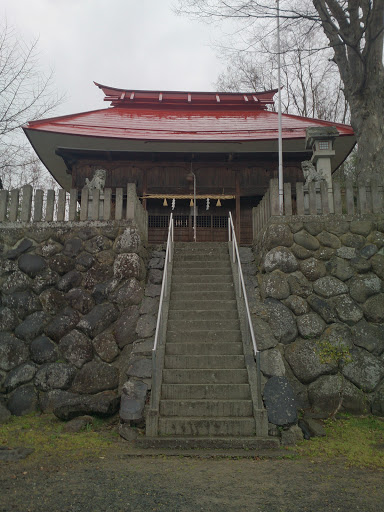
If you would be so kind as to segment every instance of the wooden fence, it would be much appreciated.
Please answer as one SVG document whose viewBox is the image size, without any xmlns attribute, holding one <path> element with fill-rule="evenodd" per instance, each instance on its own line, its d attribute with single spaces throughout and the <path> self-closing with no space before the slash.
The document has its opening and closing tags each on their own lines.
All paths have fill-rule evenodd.
<svg viewBox="0 0 384 512">
<path fill-rule="evenodd" d="M 384 186 L 374 181 L 364 184 L 355 185 L 348 183 L 343 186 L 338 182 L 333 182 L 333 187 L 330 192 L 325 181 L 308 183 L 307 185 L 298 181 L 293 188 L 290 183 L 284 183 L 284 216 L 303 215 L 352 214 L 380 213 L 384 211 Z M 253 210 L 253 238 L 264 226 L 270 217 L 280 215 L 279 200 L 278 179 L 272 179 L 268 189 L 262 200 Z"/>
<path fill-rule="evenodd" d="M 0 189 L 0 222 L 55 222 L 96 220 L 133 220 L 146 239 L 148 234 L 148 215 L 137 196 L 135 183 L 128 183 L 126 191 L 122 188 L 98 190 L 85 188 L 81 190 L 71 189 L 69 193 L 62 189 L 45 191 L 41 190 L 35 190 L 29 185 L 9 191 Z"/>
</svg>

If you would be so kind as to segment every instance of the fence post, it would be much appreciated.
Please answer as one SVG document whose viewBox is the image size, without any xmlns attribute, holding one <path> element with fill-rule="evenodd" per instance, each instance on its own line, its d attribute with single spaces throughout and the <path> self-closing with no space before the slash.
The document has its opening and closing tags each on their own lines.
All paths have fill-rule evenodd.
<svg viewBox="0 0 384 512">
<path fill-rule="evenodd" d="M 20 218 L 22 222 L 29 222 L 31 217 L 32 197 L 33 190 L 31 185 L 26 185 L 22 187 L 23 193 Z"/>
<path fill-rule="evenodd" d="M 19 200 L 19 189 L 12 189 L 10 193 L 10 204 L 9 217 L 9 221 L 14 222 L 16 221 L 18 216 Z"/>
<path fill-rule="evenodd" d="M 280 215 L 279 200 L 279 196 L 278 181 L 275 177 L 274 179 L 270 180 L 269 194 L 271 211 L 270 212 L 271 216 L 276 216 Z"/>
<path fill-rule="evenodd" d="M 92 192 L 91 216 L 92 221 L 93 220 L 98 220 L 99 218 L 100 198 L 100 189 L 93 189 Z"/>
<path fill-rule="evenodd" d="M 8 201 L 8 191 L 6 190 L 0 190 L 0 222 L 2 222 L 6 220 L 7 209 Z"/>
<path fill-rule="evenodd" d="M 355 211 L 354 200 L 354 194 L 353 187 L 352 183 L 348 182 L 346 185 L 346 196 L 347 210 L 347 214 L 349 214 L 353 215 Z"/>
<path fill-rule="evenodd" d="M 298 182 L 297 184 L 296 182 L 296 203 L 297 215 L 304 215 L 304 185 L 302 182 Z"/>
<path fill-rule="evenodd" d="M 66 196 L 66 192 L 64 189 L 60 189 L 58 195 L 58 202 L 57 217 L 57 221 L 63 221 L 65 220 L 65 216 Z"/>
<path fill-rule="evenodd" d="M 128 183 L 127 186 L 127 198 L 126 215 L 126 219 L 135 220 L 136 200 L 136 187 L 135 183 Z"/>
<path fill-rule="evenodd" d="M 88 219 L 88 213 L 89 193 L 89 189 L 87 188 L 83 188 L 81 192 L 81 196 L 80 217 L 80 221 L 84 221 Z"/>
<path fill-rule="evenodd" d="M 315 182 L 311 181 L 308 185 L 309 199 L 309 214 L 312 215 L 316 215 L 317 213 L 317 206 L 316 193 L 316 189 Z"/>
<path fill-rule="evenodd" d="M 358 200 L 359 212 L 362 214 L 367 213 L 367 194 L 366 185 L 362 183 L 358 183 Z"/>
<path fill-rule="evenodd" d="M 292 216 L 292 200 L 291 187 L 291 183 L 284 183 L 284 214 L 288 216 Z"/>
<path fill-rule="evenodd" d="M 334 182 L 333 185 L 334 205 L 334 213 L 337 214 L 342 214 L 342 207 L 341 190 L 340 183 L 338 182 Z"/>
<path fill-rule="evenodd" d="M 115 220 L 121 220 L 123 215 L 123 189 L 121 188 L 116 188 L 116 197 L 115 216 Z"/>
<path fill-rule="evenodd" d="M 329 194 L 333 193 L 329 191 L 327 182 L 325 181 L 320 182 L 321 203 L 322 215 L 326 215 L 330 213 L 329 200 Z"/>
<path fill-rule="evenodd" d="M 49 222 L 54 220 L 53 219 L 54 211 L 55 195 L 55 191 L 53 190 L 48 190 L 47 192 L 47 196 L 46 213 L 45 220 Z"/>
<path fill-rule="evenodd" d="M 77 202 L 77 189 L 70 189 L 70 195 L 69 210 L 68 221 L 72 221 L 76 220 Z"/>
<path fill-rule="evenodd" d="M 33 221 L 35 222 L 39 222 L 42 220 L 43 208 L 43 203 L 44 191 L 40 189 L 39 189 L 35 191 L 34 206 L 34 210 Z"/>
<path fill-rule="evenodd" d="M 108 188 L 104 190 L 104 205 L 103 216 L 103 220 L 110 220 L 111 218 L 111 205 L 112 193 L 112 189 Z"/>
</svg>

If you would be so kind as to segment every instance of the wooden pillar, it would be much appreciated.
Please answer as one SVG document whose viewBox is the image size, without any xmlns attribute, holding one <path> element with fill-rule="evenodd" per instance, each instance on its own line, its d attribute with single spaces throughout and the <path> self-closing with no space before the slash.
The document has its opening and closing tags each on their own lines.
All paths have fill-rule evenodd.
<svg viewBox="0 0 384 512">
<path fill-rule="evenodd" d="M 240 206 L 240 176 L 239 172 L 236 172 L 236 222 L 236 226 L 235 226 L 237 241 L 240 246 L 241 241 L 240 236 L 241 225 L 240 218 L 241 213 Z"/>
<path fill-rule="evenodd" d="M 142 184 L 143 182 L 142 191 L 143 199 L 142 203 L 144 210 L 147 210 L 147 200 L 145 197 L 145 196 L 147 193 L 147 173 L 146 169 L 142 169 Z"/>
</svg>

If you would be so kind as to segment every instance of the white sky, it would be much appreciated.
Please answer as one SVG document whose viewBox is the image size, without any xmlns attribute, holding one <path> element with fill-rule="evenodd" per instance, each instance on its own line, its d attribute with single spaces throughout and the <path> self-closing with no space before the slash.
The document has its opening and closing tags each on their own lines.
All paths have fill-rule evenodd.
<svg viewBox="0 0 384 512">
<path fill-rule="evenodd" d="M 94 85 L 93 81 L 114 87 L 139 89 L 170 90 L 212 90 L 218 75 L 224 66 L 218 59 L 210 44 L 218 36 L 213 27 L 176 16 L 171 9 L 174 0 L 0 0 L 0 18 L 16 29 L 18 35 L 27 42 L 39 37 L 39 54 L 42 70 L 53 68 L 55 72 L 55 86 L 59 93 L 66 93 L 67 101 L 57 109 L 56 116 L 107 107 L 108 103 L 103 102 L 103 93 Z"/>
</svg>

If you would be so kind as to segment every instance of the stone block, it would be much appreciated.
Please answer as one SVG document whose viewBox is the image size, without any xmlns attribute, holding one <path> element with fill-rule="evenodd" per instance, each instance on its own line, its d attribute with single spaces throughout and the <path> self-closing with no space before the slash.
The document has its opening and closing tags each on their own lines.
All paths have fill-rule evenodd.
<svg viewBox="0 0 384 512">
<path fill-rule="evenodd" d="M 111 301 L 126 307 L 132 305 L 136 305 L 140 304 L 143 298 L 144 294 L 144 290 L 140 283 L 134 278 L 125 280 L 123 285 L 112 293 L 109 298 Z"/>
<path fill-rule="evenodd" d="M 81 288 L 73 288 L 64 296 L 70 306 L 84 315 L 88 314 L 92 310 L 95 305 L 95 301 L 90 294 Z"/>
<path fill-rule="evenodd" d="M 33 246 L 33 242 L 30 240 L 26 238 L 24 238 L 17 246 L 17 247 L 8 251 L 5 256 L 8 259 L 12 260 L 16 260 L 19 256 L 25 252 Z"/>
<path fill-rule="evenodd" d="M 29 353 L 27 345 L 22 341 L 14 336 L 8 333 L 0 332 L 0 369 L 7 371 L 11 370 L 14 368 L 27 361 L 29 357 Z"/>
<path fill-rule="evenodd" d="M 75 393 L 86 394 L 95 394 L 101 392 L 99 391 L 113 390 L 118 387 L 119 379 L 119 373 L 118 369 L 106 363 L 94 361 L 91 361 L 83 366 L 77 373 L 72 384 L 71 391 Z"/>
<path fill-rule="evenodd" d="M 285 376 L 285 368 L 283 359 L 281 354 L 278 349 L 272 348 L 274 349 L 266 350 L 262 351 L 260 355 L 260 367 L 263 374 L 268 377 L 279 376 Z"/>
<path fill-rule="evenodd" d="M 333 308 L 333 305 L 329 304 L 327 300 L 319 297 L 315 295 L 310 295 L 307 299 L 308 303 L 315 312 L 319 314 L 326 323 L 331 323 L 335 322 L 337 318 Z"/>
<path fill-rule="evenodd" d="M 384 323 L 384 294 L 382 293 L 371 297 L 364 303 L 363 308 L 364 315 L 367 320 L 376 323 Z"/>
<path fill-rule="evenodd" d="M 297 316 L 299 316 L 308 313 L 310 310 L 309 306 L 306 300 L 296 295 L 290 295 L 284 302 L 285 305 L 290 308 L 293 313 Z"/>
<path fill-rule="evenodd" d="M 118 317 L 118 310 L 114 305 L 107 303 L 96 305 L 92 310 L 79 321 L 77 328 L 92 338 L 99 334 L 113 323 Z"/>
<path fill-rule="evenodd" d="M 296 398 L 289 382 L 286 377 L 273 377 L 268 380 L 264 388 L 263 397 L 268 415 L 268 421 L 273 424 L 280 426 L 292 424 L 297 421 L 297 409 Z"/>
<path fill-rule="evenodd" d="M 84 242 L 84 249 L 91 254 L 96 254 L 102 251 L 108 250 L 108 249 L 112 248 L 112 241 L 108 238 L 102 235 L 97 235 L 88 240 Z"/>
<path fill-rule="evenodd" d="M 342 395 L 342 410 L 353 413 L 361 414 L 366 412 L 366 406 L 363 393 L 349 381 L 344 379 L 339 375 L 325 375 L 321 376 L 315 381 L 310 384 L 308 388 L 308 394 L 311 406 L 316 410 L 328 413 L 334 412 L 340 401 L 340 396 Z"/>
<path fill-rule="evenodd" d="M 58 347 L 60 352 L 66 360 L 68 362 L 72 364 L 77 368 L 81 368 L 84 364 L 92 359 L 93 355 L 93 349 L 92 344 L 87 336 L 75 329 L 74 329 L 61 339 Z"/>
<path fill-rule="evenodd" d="M 46 325 L 50 318 L 46 313 L 42 311 L 38 311 L 26 317 L 26 318 L 15 330 L 15 334 L 17 337 L 26 341 L 30 341 L 42 334 Z"/>
<path fill-rule="evenodd" d="M 23 254 L 19 257 L 18 262 L 19 269 L 30 277 L 33 278 L 45 269 L 47 265 L 45 259 L 39 255 L 26 253 L 28 254 Z"/>
<path fill-rule="evenodd" d="M 329 364 L 321 362 L 319 355 L 321 348 L 318 342 L 314 340 L 307 340 L 299 339 L 285 347 L 285 358 L 289 364 L 294 374 L 299 381 L 305 384 L 312 382 L 322 375 L 331 373 L 336 371 L 337 367 L 336 363 Z"/>
<path fill-rule="evenodd" d="M 115 338 L 112 332 L 103 332 L 97 336 L 92 340 L 93 346 L 96 352 L 101 359 L 106 362 L 109 363 L 116 359 L 120 352 L 115 340 Z"/>
<path fill-rule="evenodd" d="M 145 269 L 144 264 L 142 260 L 137 254 L 133 253 L 124 253 L 117 256 L 114 263 L 113 268 L 114 277 L 119 280 L 130 278 L 135 278 L 139 281 L 143 280 L 145 276 Z"/>
<path fill-rule="evenodd" d="M 369 323 L 362 319 L 352 328 L 353 338 L 353 343 L 356 345 L 361 347 L 377 356 L 384 352 L 384 325 L 374 325 Z"/>
<path fill-rule="evenodd" d="M 12 391 L 18 387 L 29 382 L 33 379 L 35 375 L 37 370 L 37 366 L 30 362 L 26 362 L 10 371 L 7 376 L 4 382 L 4 387 L 8 393 Z"/>
<path fill-rule="evenodd" d="M 266 250 L 270 250 L 278 246 L 290 247 L 293 242 L 293 236 L 291 231 L 288 225 L 280 223 L 270 224 L 267 227 L 263 237 L 263 245 Z"/>
<path fill-rule="evenodd" d="M 293 236 L 295 243 L 305 248 L 305 249 L 313 251 L 319 249 L 320 245 L 319 241 L 313 236 L 311 234 L 304 230 L 303 230 L 294 234 Z"/>
<path fill-rule="evenodd" d="M 334 303 L 334 307 L 337 314 L 341 322 L 351 326 L 355 324 L 361 320 L 363 316 L 363 312 L 359 306 L 351 299 L 349 295 L 341 295 L 334 298 L 330 300 Z"/>
<path fill-rule="evenodd" d="M 138 337 L 136 333 L 136 327 L 139 317 L 139 310 L 138 306 L 133 305 L 121 312 L 120 318 L 117 321 L 113 327 L 113 333 L 119 348 L 123 348 L 125 345 L 133 343 Z"/>
<path fill-rule="evenodd" d="M 58 341 L 75 327 L 79 321 L 80 317 L 79 313 L 75 310 L 71 308 L 67 307 L 56 315 L 52 320 L 45 328 L 45 333 L 47 336 L 55 341 Z"/>
<path fill-rule="evenodd" d="M 313 287 L 314 292 L 326 298 L 343 294 L 348 293 L 348 287 L 345 283 L 338 279 L 332 276 L 326 276 L 321 278 L 314 282 Z"/>
<path fill-rule="evenodd" d="M 286 299 L 290 294 L 290 289 L 285 274 L 278 270 L 276 270 L 270 273 L 262 275 L 262 281 L 260 289 L 263 298 L 270 297 L 276 299 Z"/>
<path fill-rule="evenodd" d="M 266 255 L 264 259 L 264 270 L 267 272 L 271 272 L 274 270 L 281 270 L 282 272 L 289 273 L 296 271 L 298 267 L 297 261 L 290 250 L 285 247 L 277 247 L 270 250 Z"/>
<path fill-rule="evenodd" d="M 326 270 L 334 277 L 342 281 L 346 281 L 352 277 L 354 273 L 353 269 L 349 262 L 344 259 L 334 256 L 326 264 Z"/>
<path fill-rule="evenodd" d="M 75 368 L 69 364 L 61 363 L 48 363 L 41 366 L 37 372 L 35 378 L 35 386 L 42 391 L 49 391 L 55 389 L 68 389 L 71 384 L 76 372 Z"/>
<path fill-rule="evenodd" d="M 313 290 L 313 286 L 311 282 L 308 281 L 304 275 L 300 272 L 296 272 L 289 275 L 287 279 L 289 284 L 291 294 L 299 296 L 305 298 L 312 294 Z"/>
<path fill-rule="evenodd" d="M 18 387 L 10 396 L 8 400 L 7 407 L 11 414 L 17 416 L 21 416 L 32 413 L 38 410 L 38 399 L 36 391 L 32 385 L 28 385 L 26 386 Z"/>
<path fill-rule="evenodd" d="M 317 235 L 317 238 L 321 244 L 322 245 L 333 249 L 337 249 L 341 247 L 341 243 L 339 238 L 335 235 L 326 231 L 324 231 Z"/>
<path fill-rule="evenodd" d="M 115 415 L 119 408 L 120 398 L 114 391 L 105 391 L 92 396 L 88 395 L 82 395 L 63 397 L 55 407 L 53 411 L 58 418 L 62 420 L 70 420 L 77 417 L 85 415 L 94 415 L 104 417 Z"/>
<path fill-rule="evenodd" d="M 315 281 L 320 278 L 326 276 L 326 269 L 325 264 L 321 261 L 317 260 L 314 258 L 310 258 L 305 260 L 300 263 L 300 270 L 305 277 L 310 281 Z"/>
<path fill-rule="evenodd" d="M 344 364 L 342 371 L 343 375 L 354 384 L 365 392 L 372 392 L 376 387 L 384 376 L 384 362 L 372 354 L 363 349 L 357 348 L 352 353 L 352 361 L 348 364 Z"/>
<path fill-rule="evenodd" d="M 319 337 L 325 329 L 325 323 L 321 317 L 315 313 L 307 313 L 297 318 L 297 325 L 300 336 L 306 339 L 315 338 Z"/>
<path fill-rule="evenodd" d="M 65 293 L 69 291 L 70 289 L 75 288 L 80 286 L 82 281 L 82 274 L 76 270 L 71 270 L 71 271 L 67 273 L 59 280 L 57 284 L 57 288 L 61 291 L 65 292 Z"/>
<path fill-rule="evenodd" d="M 277 340 L 284 344 L 289 343 L 297 337 L 298 332 L 295 319 L 291 311 L 282 303 L 274 299 L 265 299 L 265 306 L 269 314 L 268 321 L 273 334 Z"/>
<path fill-rule="evenodd" d="M 147 338 L 153 336 L 155 332 L 157 320 L 156 315 L 146 314 L 139 317 L 136 328 L 136 332 L 139 338 Z"/>
<path fill-rule="evenodd" d="M 57 346 L 48 337 L 44 336 L 40 336 L 33 340 L 30 346 L 30 351 L 31 359 L 35 362 L 39 364 L 54 362 L 58 359 L 59 356 Z"/>
</svg>

